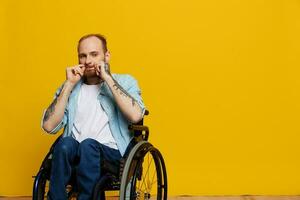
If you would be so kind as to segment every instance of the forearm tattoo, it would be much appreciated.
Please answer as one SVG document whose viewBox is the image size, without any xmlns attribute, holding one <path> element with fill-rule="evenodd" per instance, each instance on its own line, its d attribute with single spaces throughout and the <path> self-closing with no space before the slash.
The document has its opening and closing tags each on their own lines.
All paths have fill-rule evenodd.
<svg viewBox="0 0 300 200">
<path fill-rule="evenodd" d="M 114 88 L 118 91 L 119 91 L 120 95 L 124 96 L 131 99 L 132 103 L 132 106 L 135 106 L 136 102 L 136 100 L 127 93 L 127 91 L 122 88 L 118 83 L 118 82 L 113 79 L 114 82 L 113 87 Z"/>
<path fill-rule="evenodd" d="M 55 106 L 57 102 L 57 98 L 55 98 L 53 102 L 51 104 L 47 109 L 44 117 L 43 122 L 47 121 L 49 118 L 53 113 L 55 109 Z"/>
</svg>

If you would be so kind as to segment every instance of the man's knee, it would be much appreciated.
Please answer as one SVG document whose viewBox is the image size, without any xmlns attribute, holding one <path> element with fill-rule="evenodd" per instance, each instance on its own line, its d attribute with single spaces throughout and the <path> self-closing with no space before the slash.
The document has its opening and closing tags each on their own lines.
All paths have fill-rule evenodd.
<svg viewBox="0 0 300 200">
<path fill-rule="evenodd" d="M 76 142 L 74 138 L 70 137 L 65 137 L 61 138 L 59 142 L 55 145 L 54 152 L 54 153 L 58 154 L 56 153 L 68 154 L 73 151 L 76 145 Z"/>
<path fill-rule="evenodd" d="M 82 152 L 88 152 L 92 151 L 99 152 L 99 145 L 98 141 L 95 140 L 90 138 L 88 138 L 84 140 L 79 144 L 79 151 Z"/>
</svg>

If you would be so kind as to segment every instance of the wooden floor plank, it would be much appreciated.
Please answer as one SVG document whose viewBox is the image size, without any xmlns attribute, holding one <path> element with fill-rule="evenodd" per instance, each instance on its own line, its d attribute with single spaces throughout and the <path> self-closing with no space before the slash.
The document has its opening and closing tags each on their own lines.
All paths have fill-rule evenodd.
<svg viewBox="0 0 300 200">
<path fill-rule="evenodd" d="M 246 195 L 244 196 L 176 196 L 168 197 L 169 200 L 300 200 L 300 196 L 256 196 Z M 31 200 L 31 197 L 0 197 L 0 200 Z M 117 197 L 108 197 L 105 199 L 110 200 L 116 200 L 119 198 Z"/>
</svg>

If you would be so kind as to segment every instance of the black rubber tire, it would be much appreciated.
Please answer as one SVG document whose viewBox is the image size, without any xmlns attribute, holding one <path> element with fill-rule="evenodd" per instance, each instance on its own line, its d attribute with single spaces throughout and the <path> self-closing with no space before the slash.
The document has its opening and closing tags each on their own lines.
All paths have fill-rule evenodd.
<svg viewBox="0 0 300 200">
<path fill-rule="evenodd" d="M 44 171 L 42 170 L 40 171 L 39 172 L 35 178 L 34 183 L 32 199 L 35 200 L 44 200 L 45 195 L 45 191 L 47 179 Z"/>
<path fill-rule="evenodd" d="M 49 191 L 45 191 L 47 190 L 47 185 L 49 185 L 49 181 L 46 174 L 44 170 L 40 170 L 35 178 L 34 182 L 32 198 L 34 200 L 45 200 L 47 199 L 46 194 Z M 76 194 L 75 192 L 74 194 L 72 190 L 70 190 L 67 194 L 69 200 L 73 199 Z"/>
<path fill-rule="evenodd" d="M 136 199 L 135 195 L 136 191 L 136 182 L 142 169 L 142 165 L 146 154 L 150 153 L 155 163 L 156 174 L 157 178 L 157 200 L 167 200 L 167 176 L 165 164 L 162 156 L 158 149 L 154 148 L 148 141 L 142 141 L 137 144 L 134 147 L 131 151 L 126 161 L 123 173 L 121 180 L 120 191 L 120 200 L 125 200 L 128 196 L 127 185 L 130 184 L 130 200 Z"/>
</svg>

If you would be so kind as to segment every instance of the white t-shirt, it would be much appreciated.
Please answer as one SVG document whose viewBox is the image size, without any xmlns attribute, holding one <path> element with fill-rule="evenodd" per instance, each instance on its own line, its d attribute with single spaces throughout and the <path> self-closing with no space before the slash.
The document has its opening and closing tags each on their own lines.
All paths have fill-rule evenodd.
<svg viewBox="0 0 300 200">
<path fill-rule="evenodd" d="M 73 132 L 73 136 L 79 143 L 85 139 L 89 138 L 97 140 L 98 142 L 115 149 L 118 149 L 116 142 L 112 135 L 109 125 L 109 123 L 107 115 L 101 106 L 97 98 L 100 91 L 100 84 L 96 85 L 88 85 L 83 83 L 80 90 L 78 98 L 77 109 L 76 113 L 73 127 L 72 132 Z"/>
</svg>

